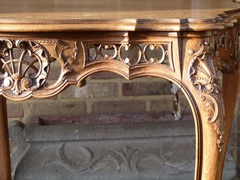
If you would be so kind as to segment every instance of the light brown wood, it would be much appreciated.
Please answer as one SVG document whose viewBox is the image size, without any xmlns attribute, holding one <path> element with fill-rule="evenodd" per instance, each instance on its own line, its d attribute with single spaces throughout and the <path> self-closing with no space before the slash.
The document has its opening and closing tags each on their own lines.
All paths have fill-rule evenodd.
<svg viewBox="0 0 240 180">
<path fill-rule="evenodd" d="M 21 32 L 58 31 L 91 31 L 95 30 L 128 31 L 141 31 L 146 30 L 157 31 L 169 31 L 192 30 L 197 31 L 219 29 L 223 29 L 227 26 L 232 25 L 230 20 L 228 24 L 221 21 L 222 18 L 218 16 L 228 10 L 240 8 L 239 4 L 234 3 L 229 0 L 203 0 L 199 1 L 193 0 L 175 0 L 171 1 L 165 0 L 158 1 L 154 0 L 142 0 L 138 1 L 128 0 L 105 0 L 100 2 L 97 0 L 84 1 L 74 0 L 66 1 L 62 0 L 54 1 L 42 0 L 41 3 L 29 0 L 22 0 L 16 1 L 2 0 L 0 6 L 1 17 L 0 20 L 0 31 L 11 32 Z"/>
<path fill-rule="evenodd" d="M 194 114 L 196 133 L 196 163 L 195 180 L 221 180 L 225 154 L 238 90 L 239 78 L 240 40 L 240 9 L 240 5 L 227 0 L 205 0 L 201 1 L 193 0 L 156 1 L 150 0 L 131 1 L 127 0 L 105 0 L 100 3 L 98 0 L 80 1 L 76 0 L 68 1 L 59 0 L 55 1 L 44 0 L 40 3 L 28 0 L 15 1 L 0 1 L 0 57 L 2 64 L 0 75 L 0 94 L 9 99 L 17 101 L 25 100 L 32 97 L 41 98 L 47 98 L 58 94 L 70 85 L 77 85 L 81 88 L 85 83 L 85 79 L 91 74 L 102 71 L 110 71 L 119 74 L 129 80 L 139 77 L 146 76 L 162 77 L 171 81 L 180 87 L 188 99 Z M 50 64 L 57 60 L 61 65 L 61 73 L 56 83 L 47 86 L 48 75 L 51 68 Z M 5 144 L 0 150 L 0 154 L 9 154 L 6 150 L 7 142 L 6 120 L 3 120 L 1 127 L 3 129 L 0 143 Z M 160 51 L 163 57 L 148 57 L 149 51 Z M 223 72 L 223 89 L 221 83 L 217 76 L 217 69 Z M 9 161 L 7 156 L 3 156 L 0 167 L 5 166 Z M 125 51 L 136 53 L 135 56 L 125 55 Z M 18 57 L 14 56 L 16 49 L 22 53 Z M 6 180 L 9 173 L 10 165 L 6 171 Z M 6 112 L 5 106 L 1 107 L 2 112 Z M 4 119 L 6 114 L 2 113 Z"/>
<path fill-rule="evenodd" d="M 223 77 L 223 96 L 225 112 L 225 127 L 224 131 L 225 131 L 224 141 L 227 142 L 228 142 L 230 134 L 232 123 L 235 107 L 236 102 L 238 94 L 240 78 L 240 74 L 224 74 Z M 227 147 L 227 143 L 225 143 L 224 146 L 224 151 L 226 151 Z M 222 162 L 222 170 L 224 164 Z M 225 155 L 224 154 L 223 159 L 225 158 Z M 226 152 L 222 153 L 225 154 Z"/>
<path fill-rule="evenodd" d="M 11 180 L 11 168 L 9 147 L 8 132 L 8 128 L 6 103 L 6 99 L 2 96 L 0 98 L 0 148 L 0 167 L 1 165 L 0 172 L 0 179 L 3 180 Z"/>
</svg>

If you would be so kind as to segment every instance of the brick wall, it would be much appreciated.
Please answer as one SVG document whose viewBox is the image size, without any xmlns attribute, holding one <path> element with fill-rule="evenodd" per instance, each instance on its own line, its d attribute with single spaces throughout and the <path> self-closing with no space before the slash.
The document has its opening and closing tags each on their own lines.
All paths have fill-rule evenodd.
<svg viewBox="0 0 240 180">
<path fill-rule="evenodd" d="M 95 114 L 101 114 L 120 113 L 129 114 L 149 113 L 156 113 L 160 112 L 164 115 L 168 115 L 168 120 L 174 120 L 173 113 L 173 99 L 171 91 L 171 86 L 170 82 L 159 78 L 149 77 L 140 78 L 130 81 L 125 80 L 116 74 L 106 72 L 95 74 L 87 78 L 87 85 L 79 89 L 77 86 L 71 86 L 57 96 L 47 99 L 37 99 L 31 98 L 30 100 L 19 102 L 8 101 L 8 114 L 9 120 L 20 120 L 24 122 L 27 117 L 31 115 L 51 115 L 88 114 L 92 113 Z M 181 108 L 187 115 L 191 114 L 189 106 L 185 98 L 182 93 L 180 93 L 181 103 Z"/>
<path fill-rule="evenodd" d="M 152 113 L 150 114 L 160 113 L 165 116 L 165 120 L 173 121 L 174 119 L 173 97 L 171 91 L 171 86 L 170 82 L 159 78 L 149 77 L 140 78 L 128 81 L 116 74 L 107 72 L 101 72 L 103 73 L 98 73 L 91 76 L 86 79 L 87 83 L 85 87 L 79 88 L 76 86 L 71 86 L 57 96 L 47 99 L 36 99 L 32 98 L 26 101 L 20 102 L 7 101 L 9 121 L 18 120 L 25 122 L 27 117 L 33 115 L 60 115 L 103 114 L 111 114 L 115 113 L 120 114 L 131 114 Z M 239 179 L 240 177 L 240 130 L 239 132 L 240 126 L 238 125 L 240 121 L 238 108 L 240 104 L 237 104 L 236 110 L 230 142 L 231 146 L 233 146 L 232 155 L 237 162 Z M 191 111 L 188 103 L 184 95 L 180 92 L 180 97 L 181 109 L 183 116 L 182 120 L 192 120 Z M 53 82 L 58 76 L 57 67 L 53 74 L 50 74 L 49 79 Z"/>
</svg>

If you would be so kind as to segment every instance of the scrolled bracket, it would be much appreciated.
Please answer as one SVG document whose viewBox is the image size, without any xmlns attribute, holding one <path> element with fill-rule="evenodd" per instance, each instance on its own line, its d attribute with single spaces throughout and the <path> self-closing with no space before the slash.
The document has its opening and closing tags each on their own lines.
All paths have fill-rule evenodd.
<svg viewBox="0 0 240 180">
<path fill-rule="evenodd" d="M 196 53 L 192 50 L 189 50 L 189 54 L 193 57 L 190 63 L 188 74 L 189 80 L 196 89 L 200 94 L 199 99 L 202 105 L 203 110 L 205 114 L 205 119 L 207 122 L 212 124 L 218 136 L 218 139 L 216 143 L 220 153 L 222 149 L 224 131 L 223 114 L 224 112 L 222 108 L 223 106 L 220 107 L 220 104 L 222 104 L 222 100 L 220 94 L 221 90 L 219 82 L 216 71 L 216 64 L 214 58 L 213 48 L 211 48 L 208 42 L 203 43 L 199 45 L 199 49 Z"/>
</svg>

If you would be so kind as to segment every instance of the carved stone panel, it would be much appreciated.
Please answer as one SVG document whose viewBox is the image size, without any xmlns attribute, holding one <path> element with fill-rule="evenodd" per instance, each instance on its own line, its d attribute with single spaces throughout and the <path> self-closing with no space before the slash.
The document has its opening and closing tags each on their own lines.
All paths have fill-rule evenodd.
<svg viewBox="0 0 240 180">
<path fill-rule="evenodd" d="M 24 129 L 25 133 L 20 137 L 15 137 L 14 130 L 19 128 L 17 123 L 12 123 L 10 127 L 12 132 L 11 136 L 17 144 L 17 148 L 26 147 L 27 143 L 29 148 L 24 151 L 19 150 L 14 153 L 16 170 L 15 177 L 16 180 L 27 179 L 27 177 L 31 177 L 36 180 L 46 179 L 57 180 L 61 179 L 64 180 L 93 180 L 147 180 L 153 180 L 157 179 L 166 180 L 186 180 L 194 179 L 195 155 L 195 130 L 193 121 L 188 121 L 152 123 L 119 124 L 83 125 L 39 125 L 38 119 L 31 119 L 28 127 Z M 235 163 L 229 154 L 227 159 L 224 180 L 231 179 L 235 174 Z"/>
<path fill-rule="evenodd" d="M 84 180 L 95 180 L 99 179 L 104 180 L 119 180 L 123 179 L 128 180 L 151 179 L 180 180 L 193 179 L 194 175 L 195 149 L 194 126 L 193 122 L 182 121 L 181 123 L 172 122 L 156 123 L 115 124 L 95 125 L 76 125 L 67 127 L 60 125 L 48 125 L 43 127 L 37 124 L 37 119 L 31 119 L 34 120 L 28 129 L 25 129 L 25 138 L 30 141 L 30 146 L 29 150 L 19 164 L 16 170 L 15 179 L 26 179 L 29 175 L 36 180 L 45 179 L 53 179 L 76 180 L 80 177 Z M 173 137 L 169 131 L 170 128 L 175 134 Z M 39 140 L 43 138 L 49 139 L 46 141 Z M 189 153 L 186 154 L 186 149 Z M 56 133 L 57 131 L 62 133 Z"/>
</svg>

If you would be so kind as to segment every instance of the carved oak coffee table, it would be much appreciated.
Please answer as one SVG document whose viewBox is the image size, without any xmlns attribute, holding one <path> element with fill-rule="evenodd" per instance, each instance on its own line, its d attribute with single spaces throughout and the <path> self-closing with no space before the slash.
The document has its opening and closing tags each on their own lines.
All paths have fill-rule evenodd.
<svg viewBox="0 0 240 180">
<path fill-rule="evenodd" d="M 75 0 L 66 1 L 62 0 L 56 1 L 43 0 L 40 2 L 29 0 L 10 1 L 4 0 L 0 2 L 0 56 L 2 65 L 0 75 L 1 110 L 0 133 L 0 176 L 2 180 L 10 180 L 10 167 L 7 122 L 5 98 L 18 101 L 25 100 L 31 97 L 44 98 L 55 96 L 70 85 L 84 86 L 86 77 L 94 73 L 102 71 L 109 71 L 119 74 L 129 80 L 137 77 L 148 76 L 162 77 L 173 82 L 179 86 L 186 96 L 191 106 L 194 115 L 196 131 L 196 163 L 195 180 L 221 180 L 225 154 L 237 96 L 239 80 L 238 74 L 239 70 L 240 46 L 240 9 L 240 5 L 228 0 L 182 0 L 174 1 L 164 0 L 160 1 L 148 0 L 133 1 L 129 0 L 106 0 L 102 1 L 94 0 L 83 1 Z M 48 75 L 51 70 L 51 64 L 54 60 L 60 62 L 61 73 L 56 83 L 47 86 Z M 150 51 L 158 51 L 162 57 L 152 57 Z M 218 78 L 217 73 L 219 69 L 222 73 L 222 83 Z"/>
</svg>

